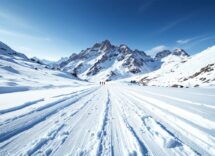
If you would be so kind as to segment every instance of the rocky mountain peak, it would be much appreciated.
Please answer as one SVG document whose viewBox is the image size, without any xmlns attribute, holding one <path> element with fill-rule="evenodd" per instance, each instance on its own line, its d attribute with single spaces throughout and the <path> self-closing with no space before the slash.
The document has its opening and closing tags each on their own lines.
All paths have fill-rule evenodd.
<svg viewBox="0 0 215 156">
<path fill-rule="evenodd" d="M 126 44 L 122 44 L 118 47 L 121 49 L 126 50 L 130 50 L 130 49 Z"/>
<path fill-rule="evenodd" d="M 140 55 L 144 56 L 151 57 L 149 56 L 143 51 L 136 49 L 135 48 L 134 53 L 142 54 Z"/>
<path fill-rule="evenodd" d="M 98 49 L 102 51 L 106 51 L 110 50 L 113 46 L 110 42 L 109 40 L 105 40 L 100 43 L 97 43 L 93 45 L 92 49 L 93 49 L 97 50 L 95 49 L 99 50 Z"/>
<path fill-rule="evenodd" d="M 155 60 L 159 60 L 171 54 L 171 51 L 167 50 L 163 50 L 159 52 L 155 55 Z"/>
<path fill-rule="evenodd" d="M 178 56 L 189 56 L 189 54 L 184 50 L 180 48 L 178 48 L 174 50 L 172 54 Z"/>
<path fill-rule="evenodd" d="M 123 44 L 122 43 L 119 47 L 119 51 L 124 54 L 126 55 L 127 54 L 131 53 L 132 51 L 127 45 Z"/>
<path fill-rule="evenodd" d="M 102 42 L 101 45 L 100 50 L 102 51 L 106 51 L 110 50 L 113 46 L 111 44 L 109 40 L 106 40 Z"/>
<path fill-rule="evenodd" d="M 186 55 L 187 53 L 181 49 L 174 50 L 174 53 L 168 50 L 163 50 L 156 54 L 155 59 L 145 53 L 144 51 L 136 50 L 138 49 L 133 50 L 129 48 L 126 44 L 122 44 L 118 46 L 112 45 L 108 39 L 103 41 L 95 44 L 90 48 L 88 48 L 80 52 L 81 53 L 74 54 L 68 59 L 60 64 L 61 70 L 68 72 L 73 73 L 82 79 L 100 79 L 101 77 L 109 80 L 114 79 L 121 77 L 125 77 L 133 74 L 142 73 L 146 73 L 157 69 L 161 66 L 161 62 L 159 60 L 171 54 L 182 56 L 180 55 Z"/>
</svg>

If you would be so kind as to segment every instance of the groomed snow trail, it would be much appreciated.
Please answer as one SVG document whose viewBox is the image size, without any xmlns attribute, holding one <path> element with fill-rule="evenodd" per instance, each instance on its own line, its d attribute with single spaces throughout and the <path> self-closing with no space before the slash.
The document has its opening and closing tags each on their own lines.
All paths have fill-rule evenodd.
<svg viewBox="0 0 215 156">
<path fill-rule="evenodd" d="M 0 156 L 16 155 L 72 155 L 112 156 L 110 155 L 123 156 L 132 156 L 141 155 L 146 156 L 150 155 L 161 156 L 171 155 L 169 156 L 182 155 L 188 156 L 197 155 L 215 155 L 215 89 L 182 89 L 168 88 L 146 87 L 115 82 L 110 82 L 103 86 L 95 85 L 83 86 L 79 87 L 20 92 L 14 93 L 0 94 Z"/>
</svg>

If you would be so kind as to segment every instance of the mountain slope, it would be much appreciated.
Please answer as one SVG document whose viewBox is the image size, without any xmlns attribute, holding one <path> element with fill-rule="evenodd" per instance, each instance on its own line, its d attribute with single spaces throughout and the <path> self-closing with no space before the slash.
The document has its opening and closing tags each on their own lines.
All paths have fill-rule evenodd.
<svg viewBox="0 0 215 156">
<path fill-rule="evenodd" d="M 59 68 L 64 71 L 69 72 L 78 77 L 84 79 L 91 81 L 99 81 L 103 80 L 107 81 L 119 79 L 152 72 L 161 68 L 167 64 L 171 64 L 179 62 L 189 57 L 189 55 L 182 49 L 178 48 L 173 51 L 165 50 L 160 52 L 153 58 L 145 53 L 144 51 L 135 50 L 131 50 L 127 45 L 122 44 L 118 46 L 112 45 L 109 40 L 102 41 L 104 42 L 94 44 L 92 47 L 82 51 L 78 54 L 73 54 L 66 60 L 60 63 Z"/>
<path fill-rule="evenodd" d="M 136 50 L 131 50 L 127 45 L 113 46 L 108 40 L 102 41 L 104 42 L 94 44 L 92 47 L 82 51 L 78 54 L 73 54 L 68 58 L 64 58 L 57 62 L 49 64 L 48 62 L 35 58 L 30 59 L 26 56 L 13 50 L 2 42 L 0 44 L 0 67 L 1 77 L 4 77 L 8 80 L 1 79 L 0 83 L 13 85 L 17 86 L 18 84 L 32 86 L 31 82 L 36 82 L 35 86 L 45 85 L 47 76 L 53 80 L 48 81 L 51 87 L 50 81 L 51 82 L 59 84 L 67 84 L 67 79 L 79 79 L 97 82 L 103 80 L 107 81 L 125 78 L 130 81 L 131 80 L 139 81 L 144 85 L 169 86 L 177 87 L 204 86 L 211 86 L 215 85 L 215 78 L 214 74 L 215 62 L 215 46 L 207 49 L 201 53 L 191 57 L 182 49 L 178 48 L 173 51 L 165 50 L 157 53 L 155 57 L 153 58 L 142 51 Z M 14 77 L 21 79 L 15 83 L 11 82 Z M 44 75 L 46 77 L 41 79 Z M 33 76 L 37 75 L 36 78 Z M 26 82 L 22 84 L 25 80 Z"/>
<path fill-rule="evenodd" d="M 133 75 L 139 73 L 146 73 L 151 71 L 155 68 L 153 65 L 154 60 L 150 56 L 146 55 L 143 51 L 135 50 L 131 50 L 128 46 L 124 45 L 116 46 L 112 45 L 107 39 L 101 43 L 97 43 L 90 48 L 82 51 L 78 54 L 71 55 L 69 59 L 65 61 L 60 64 L 60 68 L 65 71 L 72 73 L 76 75 L 82 79 L 94 80 L 111 80 L 124 77 Z"/>
<path fill-rule="evenodd" d="M 51 70 L 47 68 L 47 66 L 37 61 L 30 59 L 25 55 L 21 53 L 15 51 L 2 42 L 0 42 L 0 93 L 2 93 L 14 91 L 20 91 L 32 89 L 42 88 L 61 87 L 71 85 L 78 85 L 79 83 L 83 83 L 85 82 L 78 81 L 78 79 L 70 74 L 70 73 L 63 72 L 56 70 Z"/>
<path fill-rule="evenodd" d="M 184 87 L 197 86 L 214 86 L 215 84 L 215 46 L 213 46 L 209 48 L 189 58 L 188 58 L 186 53 L 181 53 L 182 57 L 180 57 L 182 59 L 178 59 L 179 57 L 176 57 L 172 55 L 170 55 L 162 59 L 160 59 L 164 62 L 161 67 L 161 68 L 151 73 L 142 75 L 137 79 L 141 79 L 140 82 L 145 85 L 167 86 L 181 87 L 186 86 Z"/>
</svg>

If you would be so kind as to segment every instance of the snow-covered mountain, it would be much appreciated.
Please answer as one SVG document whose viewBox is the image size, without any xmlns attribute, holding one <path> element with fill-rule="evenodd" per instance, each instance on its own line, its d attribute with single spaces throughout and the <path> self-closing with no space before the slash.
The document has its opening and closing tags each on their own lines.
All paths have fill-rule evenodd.
<svg viewBox="0 0 215 156">
<path fill-rule="evenodd" d="M 34 58 L 31 58 L 31 61 L 38 63 L 42 65 L 45 65 L 46 67 L 47 68 L 56 70 L 60 70 L 59 67 L 59 65 L 63 62 L 68 60 L 70 58 L 66 57 L 63 57 L 61 58 L 57 61 L 52 61 L 44 59 L 40 59 L 36 57 L 32 57 Z"/>
<path fill-rule="evenodd" d="M 63 60 L 59 65 L 63 71 L 49 69 L 46 63 L 37 58 L 31 59 L 24 55 L 13 50 L 4 44 L 0 42 L 0 155 L 48 155 L 52 156 L 67 155 L 136 155 L 171 156 L 175 155 L 188 156 L 197 156 L 201 155 L 208 156 L 215 155 L 215 139 L 214 135 L 215 123 L 214 111 L 215 107 L 214 102 L 215 88 L 183 88 L 179 89 L 168 87 L 154 87 L 138 85 L 133 85 L 127 82 L 123 83 L 129 78 L 108 82 L 104 86 L 96 82 L 92 83 L 79 80 L 72 75 L 75 75 L 93 80 L 104 78 L 112 79 L 136 75 L 135 77 L 130 77 L 130 81 L 135 79 L 145 85 L 168 86 L 177 86 L 189 84 L 212 85 L 215 79 L 215 46 L 191 57 L 182 49 L 177 49 L 173 52 L 166 50 L 160 52 L 153 58 L 138 50 L 132 50 L 125 45 L 113 46 L 107 40 L 77 54 L 73 54 L 69 59 Z"/>
<path fill-rule="evenodd" d="M 49 70 L 45 72 L 53 76 L 53 72 L 59 72 L 61 76 L 72 78 L 77 77 L 83 80 L 87 80 L 97 82 L 103 80 L 107 81 L 125 78 L 130 81 L 137 81 L 145 85 L 168 86 L 179 87 L 202 86 L 206 86 L 215 85 L 215 74 L 214 70 L 215 66 L 215 46 L 211 47 L 200 53 L 193 56 L 190 56 L 185 50 L 178 48 L 172 51 L 168 50 L 159 51 L 154 57 L 149 56 L 143 51 L 130 49 L 127 45 L 123 44 L 118 46 L 112 45 L 109 40 L 102 41 L 104 42 L 94 44 L 91 48 L 86 49 L 77 54 L 73 54 L 67 58 L 62 58 L 56 62 L 51 62 L 41 59 L 35 57 L 30 59 L 26 56 L 13 50 L 2 42 L 0 44 L 0 60 L 1 70 L 15 71 L 16 65 L 25 66 L 25 71 L 23 75 L 30 73 L 28 70 L 36 70 L 38 74 L 42 71 Z M 50 69 L 56 69 L 51 71 Z"/>
<path fill-rule="evenodd" d="M 68 60 L 65 61 L 60 64 L 60 68 L 65 71 L 72 73 L 76 75 L 82 79 L 95 80 L 111 80 L 125 77 L 140 73 L 147 73 L 153 71 L 156 67 L 154 63 L 154 59 L 147 55 L 145 52 L 137 50 L 131 50 L 128 46 L 123 44 L 119 46 L 112 45 L 108 39 L 100 43 L 97 43 L 90 48 L 82 51 L 78 54 L 74 54 L 70 56 Z"/>
<path fill-rule="evenodd" d="M 0 40 L 0 52 L 1 56 L 0 59 L 7 59 L 9 58 L 17 60 L 28 60 L 27 56 L 21 53 L 15 51 L 8 46 L 2 42 Z"/>
<path fill-rule="evenodd" d="M 21 91 L 31 89 L 46 88 L 59 87 L 71 85 L 77 85 L 84 82 L 80 81 L 75 77 L 69 73 L 58 71 L 60 70 L 51 70 L 45 65 L 41 62 L 35 58 L 34 59 L 30 59 L 25 55 L 21 53 L 15 51 L 5 44 L 1 42 L 0 43 L 0 93 L 15 91 Z"/>
<path fill-rule="evenodd" d="M 145 53 L 144 51 L 130 49 L 127 45 L 123 44 L 117 46 L 113 45 L 107 40 L 100 43 L 97 43 L 90 48 L 82 51 L 78 54 L 73 54 L 65 61 L 60 64 L 60 69 L 69 72 L 78 77 L 82 79 L 86 79 L 91 81 L 108 80 L 113 80 L 128 77 L 145 73 L 149 73 L 158 69 L 162 67 L 166 62 L 171 63 L 171 59 L 168 61 L 163 61 L 163 59 L 170 55 L 172 56 L 173 62 L 190 57 L 183 49 L 178 48 L 172 52 L 169 50 L 165 50 L 160 52 L 153 58 Z"/>
<path fill-rule="evenodd" d="M 184 51 L 180 49 L 176 49 L 173 53 L 166 55 L 167 54 L 166 50 L 163 55 L 158 54 L 158 58 L 159 56 L 161 62 L 163 62 L 160 68 L 156 71 L 133 78 L 131 78 L 132 80 L 137 81 L 144 85 L 166 86 L 179 87 L 186 87 L 209 86 L 215 86 L 215 46 L 213 46 L 191 57 L 188 57 L 188 54 Z M 164 57 L 162 56 L 167 55 Z"/>
</svg>

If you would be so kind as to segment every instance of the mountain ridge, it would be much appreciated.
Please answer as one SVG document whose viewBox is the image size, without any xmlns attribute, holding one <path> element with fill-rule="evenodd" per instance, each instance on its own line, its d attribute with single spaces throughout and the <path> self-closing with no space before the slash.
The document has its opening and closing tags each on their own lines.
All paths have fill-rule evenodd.
<svg viewBox="0 0 215 156">
<path fill-rule="evenodd" d="M 162 64 L 158 58 L 158 57 L 153 58 L 153 57 L 147 54 L 143 51 L 136 49 L 133 50 L 125 44 L 121 44 L 118 46 L 111 44 L 109 40 L 105 40 L 99 43 L 96 43 L 91 47 L 84 50 L 77 54 L 72 54 L 69 59 L 58 65 L 61 70 L 69 72 L 83 79 L 92 80 L 100 80 L 98 79 L 107 80 L 112 80 L 126 77 L 131 76 L 135 74 L 146 73 L 151 72 L 159 68 Z M 175 51 L 171 52 L 169 50 L 169 54 L 176 55 L 180 57 L 181 55 L 189 57 L 189 55 L 182 49 L 178 48 L 177 53 Z M 102 72 L 104 76 L 95 76 Z"/>
<path fill-rule="evenodd" d="M 126 79 L 137 82 L 144 85 L 169 86 L 206 86 L 214 84 L 215 76 L 214 70 L 215 58 L 213 51 L 215 51 L 214 46 L 204 51 L 193 56 L 190 56 L 185 50 L 178 48 L 172 51 L 168 50 L 164 50 L 159 52 L 153 57 L 143 51 L 135 49 L 133 50 L 124 44 L 120 44 L 119 46 L 113 45 L 107 40 L 99 43 L 95 43 L 92 47 L 84 49 L 79 53 L 73 53 L 69 58 L 63 58 L 57 62 L 51 62 L 41 59 L 35 58 L 29 58 L 24 54 L 17 52 L 2 42 L 0 42 L 0 60 L 8 62 L 16 63 L 34 70 L 49 70 L 58 71 L 66 74 L 59 74 L 66 77 L 70 75 L 79 79 L 94 82 Z M 7 68 L 7 70 L 16 72 L 10 64 L 10 68 L 2 64 L 3 68 Z"/>
</svg>

